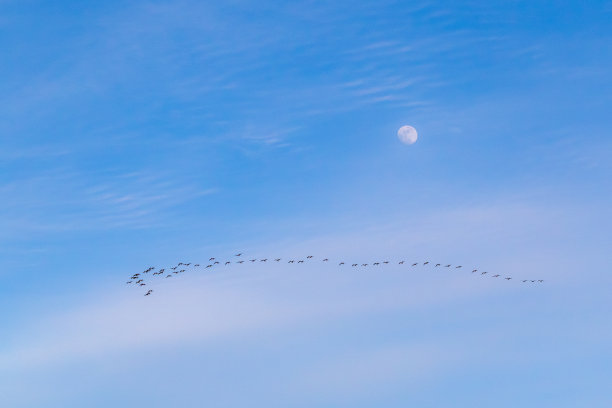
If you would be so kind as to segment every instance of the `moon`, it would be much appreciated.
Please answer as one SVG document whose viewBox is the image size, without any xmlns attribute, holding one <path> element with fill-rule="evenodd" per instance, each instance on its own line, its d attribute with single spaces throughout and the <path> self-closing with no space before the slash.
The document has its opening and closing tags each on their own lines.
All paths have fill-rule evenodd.
<svg viewBox="0 0 612 408">
<path fill-rule="evenodd" d="M 399 128 L 397 132 L 398 139 L 403 143 L 407 145 L 413 145 L 417 140 L 418 134 L 415 128 L 408 125 L 406 125 Z"/>
</svg>

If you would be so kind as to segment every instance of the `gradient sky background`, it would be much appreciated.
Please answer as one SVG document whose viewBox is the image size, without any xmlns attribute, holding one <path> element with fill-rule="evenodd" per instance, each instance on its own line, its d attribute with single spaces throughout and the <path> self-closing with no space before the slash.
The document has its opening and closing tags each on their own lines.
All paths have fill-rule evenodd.
<svg viewBox="0 0 612 408">
<path fill-rule="evenodd" d="M 610 407 L 612 368 L 611 267 L 612 229 L 612 1 L 308 1 L 294 2 L 106 1 L 102 2 L 2 0 L 0 6 L 0 378 L 1 407 L 544 407 Z M 356 262 L 383 260 L 436 261 L 481 268 L 516 278 L 509 282 L 470 274 L 468 270 L 388 267 L 355 271 L 331 265 L 263 265 L 182 276 L 154 287 L 156 296 L 146 297 L 124 284 L 126 277 L 149 266 L 229 257 L 239 250 L 252 257 L 302 257 L 308 254 Z M 418 128 L 420 141 L 409 147 L 398 142 L 395 131 L 406 123 Z M 522 277 L 546 279 L 541 285 L 522 285 Z"/>
</svg>

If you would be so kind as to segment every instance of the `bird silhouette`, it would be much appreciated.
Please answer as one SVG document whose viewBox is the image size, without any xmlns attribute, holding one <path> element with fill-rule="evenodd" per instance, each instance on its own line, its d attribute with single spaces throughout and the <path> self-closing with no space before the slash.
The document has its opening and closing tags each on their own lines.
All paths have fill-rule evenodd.
<svg viewBox="0 0 612 408">
<path fill-rule="evenodd" d="M 276 262 L 278 262 L 282 259 L 280 258 L 275 259 Z"/>
<path fill-rule="evenodd" d="M 148 296 L 154 291 L 152 290 L 148 290 L 146 294 L 143 296 Z"/>
<path fill-rule="evenodd" d="M 507 280 L 511 280 L 513 278 L 509 277 L 504 278 Z"/>
<path fill-rule="evenodd" d="M 239 253 L 234 256 L 239 257 L 242 255 L 242 254 L 243 253 Z"/>
<path fill-rule="evenodd" d="M 435 267 L 437 267 L 441 265 L 442 264 L 437 263 L 439 264 L 435 264 Z"/>
</svg>

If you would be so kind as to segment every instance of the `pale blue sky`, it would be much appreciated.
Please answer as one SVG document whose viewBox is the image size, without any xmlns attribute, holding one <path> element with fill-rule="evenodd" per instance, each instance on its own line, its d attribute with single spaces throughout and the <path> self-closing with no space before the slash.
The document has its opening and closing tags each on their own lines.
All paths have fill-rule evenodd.
<svg viewBox="0 0 612 408">
<path fill-rule="evenodd" d="M 608 385 L 612 374 L 611 276 L 612 128 L 612 1 L 360 1 L 245 2 L 154 1 L 56 2 L 0 0 L 0 275 L 0 405 L 4 407 L 476 407 L 611 407 Z M 529 286 L 453 271 L 417 269 L 344 270 L 332 265 L 261 265 L 219 273 L 191 274 L 155 286 L 155 296 L 145 298 L 124 286 L 125 277 L 148 266 L 232 256 L 237 250 L 254 257 L 298 257 L 308 254 L 364 263 L 384 259 L 431 260 L 488 269 L 505 275 L 543 278 L 546 284 Z M 406 123 L 419 129 L 419 142 L 409 147 L 398 142 L 395 131 Z"/>
</svg>

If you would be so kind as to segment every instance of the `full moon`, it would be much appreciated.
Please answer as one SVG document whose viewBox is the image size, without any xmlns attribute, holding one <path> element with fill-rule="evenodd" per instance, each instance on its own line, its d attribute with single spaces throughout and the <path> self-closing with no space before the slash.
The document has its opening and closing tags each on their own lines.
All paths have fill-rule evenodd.
<svg viewBox="0 0 612 408">
<path fill-rule="evenodd" d="M 397 135 L 400 141 L 405 144 L 409 145 L 413 144 L 417 141 L 418 135 L 416 130 L 414 127 L 407 125 L 400 127 L 397 133 Z"/>
</svg>

